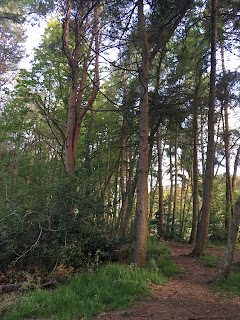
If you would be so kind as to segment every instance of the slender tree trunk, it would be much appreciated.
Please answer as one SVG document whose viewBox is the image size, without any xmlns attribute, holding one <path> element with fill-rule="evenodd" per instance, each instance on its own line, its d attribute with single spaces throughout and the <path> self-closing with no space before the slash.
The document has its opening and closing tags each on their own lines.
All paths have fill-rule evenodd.
<svg viewBox="0 0 240 320">
<path fill-rule="evenodd" d="M 119 168 L 117 168 L 116 173 L 115 181 L 114 186 L 114 191 L 113 204 L 112 221 L 112 230 L 111 235 L 116 238 L 117 234 L 116 235 L 118 228 L 116 221 L 117 223 L 117 211 L 118 195 L 119 197 L 118 190 L 118 186 L 119 172 Z"/>
<path fill-rule="evenodd" d="M 232 222 L 228 237 L 227 247 L 221 274 L 223 277 L 227 278 L 229 274 L 233 258 L 235 247 L 236 242 L 237 240 L 237 236 L 239 231 L 240 217 L 240 198 L 239 196 L 238 200 L 235 205 Z"/>
<path fill-rule="evenodd" d="M 214 141 L 215 106 L 216 84 L 215 85 L 216 78 L 216 53 L 217 31 L 217 0 L 212 0 L 211 23 L 212 32 L 211 37 L 211 65 L 210 86 L 209 101 L 208 124 L 208 143 L 207 156 L 205 176 L 203 188 L 203 199 L 202 212 L 199 235 L 194 249 L 191 255 L 198 256 L 202 256 L 207 245 L 210 214 L 211 201 L 213 181 L 214 159 L 215 156 L 214 151 L 215 146 Z"/>
<path fill-rule="evenodd" d="M 199 80 L 196 87 L 194 98 L 193 126 L 193 192 L 192 190 L 193 198 L 193 211 L 192 226 L 191 235 L 189 241 L 190 245 L 196 241 L 197 232 L 198 218 L 198 212 L 199 208 L 198 201 L 198 109 L 197 105 L 198 99 L 198 95 L 201 82 L 201 78 Z"/>
<path fill-rule="evenodd" d="M 170 142 L 169 151 L 170 149 L 169 159 L 170 163 L 169 164 L 170 182 L 170 188 L 169 192 L 168 207 L 167 217 L 166 230 L 167 235 L 169 238 L 170 232 L 170 224 L 172 208 L 173 192 L 173 170 L 172 155 L 172 151 L 171 140 Z"/>
<path fill-rule="evenodd" d="M 149 66 L 149 54 L 147 34 L 145 28 L 145 24 L 143 10 L 143 0 L 138 0 L 138 23 L 140 35 L 142 52 L 142 63 L 139 76 L 140 84 L 140 130 L 139 153 L 138 182 L 137 193 L 138 191 L 137 204 L 136 229 L 136 234 L 133 255 L 133 262 L 137 264 L 140 267 L 146 265 L 147 240 L 148 196 L 148 185 L 147 181 L 148 177 L 148 110 L 148 88 Z"/>
<path fill-rule="evenodd" d="M 161 130 L 159 126 L 158 131 L 157 139 L 158 157 L 158 167 L 159 187 L 159 208 L 158 213 L 159 221 L 158 228 L 158 232 L 160 239 L 163 239 L 164 237 L 164 207 L 163 188 L 163 179 L 162 160 L 162 155 L 163 157 L 162 150 L 162 139 L 160 133 Z"/>
<path fill-rule="evenodd" d="M 123 120 L 121 136 L 121 155 L 120 178 L 121 176 L 120 183 L 122 199 L 122 205 L 120 213 L 121 217 L 120 234 L 120 239 L 123 239 L 122 240 L 126 237 L 127 227 L 126 221 L 127 217 L 128 198 L 127 189 L 127 169 L 126 171 L 127 159 L 126 145 L 127 139 L 126 135 L 127 125 L 127 84 L 128 70 L 125 72 L 124 81 L 123 105 L 124 108 L 123 113 Z M 129 69 L 131 66 L 130 64 Z"/>
<path fill-rule="evenodd" d="M 225 66 L 224 55 L 224 44 L 222 40 L 221 43 L 221 54 L 222 66 L 224 85 L 224 103 L 223 107 L 224 111 L 224 135 L 225 147 L 226 169 L 226 214 L 225 221 L 226 235 L 229 232 L 231 223 L 232 207 L 232 186 L 230 172 L 230 135 L 229 131 L 228 112 L 228 98 L 229 94 L 228 89 L 227 74 Z"/>
<path fill-rule="evenodd" d="M 175 159 L 175 179 L 174 196 L 173 210 L 172 217 L 171 233 L 171 237 L 174 237 L 175 225 L 176 216 L 177 206 L 177 202 L 178 186 L 177 182 L 178 178 L 178 157 L 177 153 L 178 145 L 178 128 L 176 128 L 175 145 L 174 157 Z"/>
<path fill-rule="evenodd" d="M 234 171 L 232 179 L 232 190 L 234 190 L 236 186 L 237 168 L 238 169 L 240 154 L 240 147 L 239 145 L 235 159 L 234 167 Z"/>
<path fill-rule="evenodd" d="M 159 177 L 157 177 L 155 184 L 154 186 L 154 178 L 152 170 L 153 171 L 151 168 L 151 179 L 150 186 L 151 190 L 150 188 L 149 205 L 149 219 L 152 219 L 153 215 L 153 213 L 155 201 L 156 192 L 158 188 L 159 182 L 158 184 Z"/>
<path fill-rule="evenodd" d="M 183 209 L 182 214 L 182 219 L 180 229 L 180 241 L 184 240 L 183 239 L 184 234 L 184 230 L 186 214 L 186 209 L 188 197 L 188 192 L 190 183 L 192 179 L 193 164 L 192 166 L 191 164 L 190 172 L 190 176 L 188 180 L 187 181 L 185 193 Z"/>
<path fill-rule="evenodd" d="M 138 12 L 138 23 L 140 38 L 142 53 L 142 58 L 139 76 L 140 84 L 140 128 L 139 151 L 138 183 L 138 188 L 136 224 L 136 228 L 135 243 L 133 253 L 133 262 L 139 266 L 143 266 L 146 264 L 147 242 L 147 227 L 148 223 L 147 219 L 148 203 L 148 185 L 147 181 L 148 175 L 148 111 L 148 82 L 150 65 L 153 61 L 156 55 L 167 43 L 189 8 L 193 1 L 191 0 L 186 0 L 174 24 L 169 29 L 166 36 L 162 38 L 149 55 L 149 51 L 147 34 L 145 26 L 143 4 L 143 0 L 137 0 Z"/>
<path fill-rule="evenodd" d="M 203 180 L 204 182 L 205 170 L 205 160 L 204 143 L 204 123 L 203 114 L 201 114 L 201 129 L 200 133 L 201 149 L 201 156 L 202 172 Z"/>
</svg>

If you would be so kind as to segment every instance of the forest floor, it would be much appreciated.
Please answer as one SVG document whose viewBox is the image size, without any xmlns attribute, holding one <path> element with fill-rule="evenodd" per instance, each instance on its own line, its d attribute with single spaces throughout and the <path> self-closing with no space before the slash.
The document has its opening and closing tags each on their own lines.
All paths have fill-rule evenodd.
<svg viewBox="0 0 240 320">
<path fill-rule="evenodd" d="M 240 298 L 226 293 L 213 291 L 206 283 L 210 278 L 219 275 L 221 263 L 218 268 L 213 268 L 207 267 L 197 261 L 196 258 L 189 257 L 189 254 L 192 250 L 192 246 L 184 245 L 167 245 L 172 253 L 172 257 L 177 264 L 181 272 L 173 277 L 171 280 L 160 286 L 152 285 L 153 294 L 144 302 L 137 304 L 132 308 L 110 312 L 100 315 L 95 319 L 102 320 L 158 320 L 240 320 Z M 223 257 L 225 253 L 225 249 L 213 248 L 208 248 L 206 252 L 210 253 L 216 256 Z M 235 254 L 234 261 L 240 261 L 240 250 L 236 250 Z"/>
</svg>

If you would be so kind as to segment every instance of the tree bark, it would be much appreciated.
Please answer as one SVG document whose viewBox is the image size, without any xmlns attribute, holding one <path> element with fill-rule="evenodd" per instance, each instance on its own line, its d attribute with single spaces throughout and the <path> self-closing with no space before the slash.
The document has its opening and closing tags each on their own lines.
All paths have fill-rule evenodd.
<svg viewBox="0 0 240 320">
<path fill-rule="evenodd" d="M 148 54 L 149 52 L 147 35 L 145 27 L 143 8 L 143 0 L 138 0 L 138 23 L 140 35 L 142 52 L 142 63 L 139 76 L 140 84 L 140 130 L 139 153 L 138 181 L 137 190 L 138 197 L 137 198 L 136 234 L 133 256 L 133 262 L 137 264 L 140 268 L 146 264 L 147 237 L 148 199 L 148 185 L 147 181 L 148 175 L 148 118 L 148 108 L 149 110 L 148 101 L 148 88 L 149 66 L 149 58 Z"/>
<path fill-rule="evenodd" d="M 148 223 L 147 219 L 148 215 L 147 213 L 148 209 L 148 184 L 147 180 L 148 176 L 148 118 L 149 118 L 148 111 L 149 108 L 148 103 L 148 81 L 150 65 L 153 61 L 159 50 L 163 48 L 167 43 L 189 8 L 193 1 L 191 0 L 187 0 L 171 28 L 169 28 L 167 35 L 159 41 L 149 56 L 148 38 L 145 26 L 143 7 L 143 0 L 137 0 L 138 14 L 138 24 L 142 54 L 142 60 L 139 74 L 140 86 L 140 128 L 139 151 L 138 183 L 138 188 L 136 224 L 136 228 L 135 243 L 133 253 L 133 262 L 137 264 L 140 267 L 146 265 L 147 241 L 147 227 Z"/>
<path fill-rule="evenodd" d="M 177 152 L 178 146 L 178 128 L 176 127 L 175 145 L 174 157 L 175 161 L 175 176 L 174 199 L 173 207 L 172 218 L 171 233 L 171 237 L 173 237 L 175 232 L 175 222 L 176 218 L 177 204 L 178 184 L 177 185 L 178 175 L 178 156 Z"/>
<path fill-rule="evenodd" d="M 160 133 L 160 126 L 158 129 L 157 141 L 158 155 L 158 167 L 159 187 L 159 204 L 158 215 L 159 219 L 158 232 L 160 239 L 163 239 L 164 237 L 164 207 L 163 188 L 163 179 L 162 160 L 162 139 Z"/>
<path fill-rule="evenodd" d="M 167 235 L 169 238 L 170 232 L 170 222 L 171 218 L 170 218 L 172 210 L 172 206 L 173 192 L 173 171 L 172 154 L 172 148 L 171 141 L 170 139 L 170 143 L 169 150 L 170 150 L 169 159 L 170 163 L 169 164 L 170 182 L 170 188 L 169 192 L 168 207 L 167 217 L 166 230 Z"/>
<path fill-rule="evenodd" d="M 232 180 L 232 190 L 234 190 L 236 186 L 237 168 L 238 169 L 240 154 L 240 147 L 239 145 L 235 159 L 234 168 L 234 170 Z"/>
<path fill-rule="evenodd" d="M 233 259 L 234 254 L 235 246 L 237 240 L 237 236 L 239 231 L 240 217 L 240 197 L 239 197 L 235 205 L 231 226 L 228 237 L 227 247 L 221 274 L 223 277 L 227 278 L 230 272 L 230 270 Z"/>
<path fill-rule="evenodd" d="M 195 91 L 194 99 L 193 126 L 193 192 L 192 190 L 193 198 L 193 211 L 192 226 L 191 235 L 189 241 L 190 244 L 195 243 L 197 234 L 198 214 L 199 207 L 198 202 L 198 109 L 197 105 L 198 99 L 198 95 L 200 87 L 201 82 L 201 78 L 197 81 L 197 85 Z"/>
<path fill-rule="evenodd" d="M 190 183 L 192 179 L 192 174 L 193 168 L 192 170 L 193 165 L 191 164 L 190 172 L 190 176 L 188 180 L 187 181 L 185 193 L 184 202 L 182 213 L 182 219 L 180 229 L 180 241 L 184 240 L 183 239 L 184 233 L 185 220 L 186 214 L 186 210 L 188 198 L 188 191 Z"/>
<path fill-rule="evenodd" d="M 214 140 L 214 134 L 215 112 L 216 78 L 216 53 L 217 31 L 217 0 L 212 0 L 211 21 L 211 26 L 212 30 L 211 37 L 211 63 L 210 86 L 209 101 L 208 124 L 208 141 L 207 156 L 205 177 L 204 181 L 203 190 L 203 195 L 202 214 L 201 219 L 200 228 L 197 240 L 196 245 L 192 253 L 193 256 L 199 256 L 203 255 L 207 245 L 210 214 L 211 201 L 213 181 L 214 159 L 215 156 L 214 151 L 215 147 Z"/>
<path fill-rule="evenodd" d="M 78 21 L 75 22 L 75 47 L 72 53 L 70 47 L 70 29 L 72 6 L 72 0 L 67 0 L 66 16 L 63 25 L 63 45 L 64 51 L 71 69 L 71 85 L 69 103 L 67 124 L 65 144 L 65 168 L 67 173 L 70 174 L 75 171 L 77 148 L 81 125 L 84 117 L 86 113 L 91 107 L 96 98 L 98 91 L 100 82 L 99 77 L 99 51 L 100 45 L 98 25 L 100 7 L 97 2 L 88 9 L 86 7 L 82 7 L 82 12 L 80 9 Z M 83 93 L 85 88 L 89 66 L 90 65 L 89 61 L 93 43 L 95 43 L 94 53 L 95 51 L 95 67 L 94 80 L 92 94 L 86 105 L 83 108 L 82 103 Z M 91 12 L 94 9 L 94 19 L 91 36 L 88 45 L 88 49 L 86 49 L 85 37 L 88 26 L 87 17 Z M 80 83 L 79 82 L 79 66 L 81 49 L 82 51 L 83 61 L 83 65 Z"/>
<path fill-rule="evenodd" d="M 222 69 L 223 73 L 224 93 L 224 100 L 223 104 L 224 116 L 224 134 L 225 148 L 226 170 L 226 212 L 225 223 L 226 233 L 227 235 L 230 229 L 232 212 L 232 202 L 233 198 L 232 193 L 232 185 L 230 173 L 230 137 L 228 115 L 228 98 L 229 94 L 228 89 L 227 74 L 225 66 L 224 53 L 224 44 L 222 40 L 221 43 L 221 51 Z"/>
</svg>

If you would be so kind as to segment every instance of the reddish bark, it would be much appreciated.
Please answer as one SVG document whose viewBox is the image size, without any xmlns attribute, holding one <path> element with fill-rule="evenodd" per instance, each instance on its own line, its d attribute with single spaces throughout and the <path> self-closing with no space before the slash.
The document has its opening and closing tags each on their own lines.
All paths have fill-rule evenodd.
<svg viewBox="0 0 240 320">
<path fill-rule="evenodd" d="M 68 0 L 67 3 L 66 15 L 63 27 L 63 46 L 69 65 L 71 68 L 71 84 L 67 123 L 65 147 L 65 167 L 67 173 L 73 173 L 75 170 L 77 148 L 81 125 L 86 112 L 91 108 L 96 98 L 99 88 L 100 81 L 99 80 L 99 58 L 100 38 L 98 25 L 99 15 L 99 11 L 100 9 L 97 1 L 93 1 L 91 7 L 89 8 L 83 6 L 77 10 L 79 10 L 79 16 L 78 20 L 75 24 L 75 47 L 72 53 L 69 44 L 72 1 Z M 95 46 L 94 50 L 95 54 L 95 70 L 92 94 L 86 105 L 84 107 L 82 101 L 86 83 L 88 71 L 90 64 L 90 56 L 94 42 Z M 86 38 L 85 36 L 89 27 L 88 16 L 93 12 L 94 16 L 90 39 L 88 45 L 88 49 L 86 49 Z M 79 79 L 79 74 L 80 54 L 82 55 L 83 61 L 82 72 L 80 82 Z"/>
</svg>

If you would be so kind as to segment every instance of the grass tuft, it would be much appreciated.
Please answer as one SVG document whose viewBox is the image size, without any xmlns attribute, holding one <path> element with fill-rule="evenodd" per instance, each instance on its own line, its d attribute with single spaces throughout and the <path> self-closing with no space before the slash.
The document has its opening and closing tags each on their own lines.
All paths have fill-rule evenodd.
<svg viewBox="0 0 240 320">
<path fill-rule="evenodd" d="M 171 253 L 170 249 L 169 249 L 162 243 L 155 240 L 148 239 L 148 245 L 147 249 L 148 257 L 161 257 L 159 256 L 165 257 L 169 256 Z"/>
<path fill-rule="evenodd" d="M 205 266 L 209 267 L 214 268 L 218 267 L 221 261 L 221 258 L 217 256 L 213 255 L 210 253 L 206 253 L 206 254 L 198 258 L 198 261 L 204 265 Z"/>
<path fill-rule="evenodd" d="M 228 277 L 226 278 L 222 278 L 217 281 L 217 285 L 226 291 L 227 291 L 236 295 L 240 296 L 240 268 L 238 268 L 234 273 L 230 273 Z"/>
</svg>

